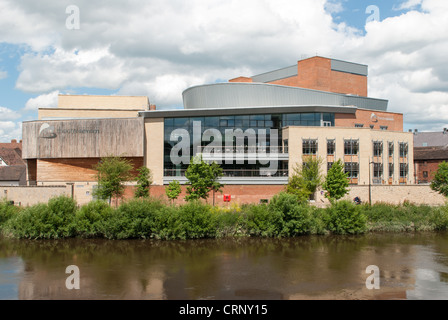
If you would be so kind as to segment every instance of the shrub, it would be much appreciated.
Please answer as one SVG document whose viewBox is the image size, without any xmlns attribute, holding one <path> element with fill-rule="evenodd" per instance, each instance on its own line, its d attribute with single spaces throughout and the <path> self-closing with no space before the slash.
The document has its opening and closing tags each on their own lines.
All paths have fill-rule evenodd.
<svg viewBox="0 0 448 320">
<path fill-rule="evenodd" d="M 252 205 L 247 207 L 245 211 L 246 219 L 246 225 L 247 231 L 250 236 L 273 237 L 278 236 L 280 233 L 282 225 L 282 212 L 279 210 L 269 210 L 268 206 L 264 204 L 258 205 Z"/>
<path fill-rule="evenodd" d="M 430 218 L 430 221 L 434 228 L 434 230 L 440 231 L 444 231 L 448 229 L 448 205 L 446 205 L 441 207 L 435 208 L 433 209 L 433 213 Z"/>
<path fill-rule="evenodd" d="M 335 234 L 359 234 L 363 233 L 367 231 L 367 220 L 366 216 L 362 212 L 361 207 L 354 204 L 350 201 L 346 200 L 341 201 L 333 202 L 331 206 L 327 208 L 327 229 Z"/>
<path fill-rule="evenodd" d="M 164 206 L 160 201 L 152 199 L 134 199 L 121 205 L 115 210 L 114 210 L 105 224 L 105 236 L 110 239 L 147 239 L 152 237 L 155 229 L 158 212 Z"/>
<path fill-rule="evenodd" d="M 71 198 L 64 196 L 51 199 L 48 203 L 48 205 L 40 204 L 24 209 L 7 223 L 6 230 L 13 236 L 18 238 L 41 239 L 56 239 L 74 236 L 74 227 L 73 222 L 76 210 L 76 202 Z"/>
<path fill-rule="evenodd" d="M 172 240 L 181 239 L 185 237 L 184 233 L 182 229 L 182 222 L 179 217 L 179 209 L 174 207 L 164 207 L 157 211 L 155 222 L 154 233 L 154 238 L 161 240 Z"/>
<path fill-rule="evenodd" d="M 216 217 L 211 212 L 211 206 L 203 204 L 198 201 L 192 201 L 180 207 L 179 208 L 179 218 L 181 222 L 181 228 L 182 232 L 178 235 L 183 239 L 193 239 L 215 237 L 217 228 L 216 221 Z"/>
<path fill-rule="evenodd" d="M 1 230 L 4 224 L 9 220 L 15 216 L 20 210 L 19 208 L 11 204 L 5 200 L 4 201 L 0 201 L 0 230 Z"/>
<path fill-rule="evenodd" d="M 231 204 L 230 208 L 211 207 L 212 213 L 215 217 L 216 221 L 216 237 L 235 237 L 246 236 L 247 234 L 246 218 L 242 211 L 242 208 L 235 204 Z"/>
<path fill-rule="evenodd" d="M 109 204 L 100 200 L 96 200 L 98 201 L 93 201 L 82 207 L 77 211 L 75 216 L 74 223 L 74 227 L 76 231 L 77 235 L 86 238 L 100 237 L 105 235 L 105 225 L 107 220 L 111 218 L 113 211 Z"/>
</svg>

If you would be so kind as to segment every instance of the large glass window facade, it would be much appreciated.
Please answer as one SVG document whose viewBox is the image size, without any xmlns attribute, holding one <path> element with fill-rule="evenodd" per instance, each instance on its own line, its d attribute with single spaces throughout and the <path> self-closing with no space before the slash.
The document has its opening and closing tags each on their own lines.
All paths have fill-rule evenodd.
<svg viewBox="0 0 448 320">
<path fill-rule="evenodd" d="M 222 143 L 223 151 L 226 144 L 225 129 L 240 129 L 244 132 L 249 129 L 253 129 L 258 134 L 262 130 L 266 130 L 266 145 L 265 152 L 270 153 L 271 130 L 278 129 L 278 140 L 277 142 L 278 150 L 281 150 L 282 142 L 282 129 L 287 126 L 324 126 L 322 125 L 334 126 L 334 114 L 330 113 L 295 113 L 293 114 L 274 114 L 222 116 L 198 117 L 172 118 L 165 118 L 164 123 L 164 176 L 183 176 L 188 165 L 182 164 L 177 165 L 173 164 L 170 157 L 171 151 L 179 142 L 181 137 L 177 137 L 179 140 L 171 141 L 171 135 L 174 130 L 179 129 L 184 129 L 190 134 L 190 155 L 192 156 L 202 150 L 193 150 L 193 125 L 195 121 L 201 122 L 201 137 L 206 130 L 211 129 L 216 129 L 221 133 L 223 141 Z M 269 166 L 258 163 L 250 165 L 247 160 L 244 164 L 227 164 L 223 161 L 222 165 L 225 175 L 229 176 L 237 174 L 242 175 L 257 176 L 261 167 Z M 278 175 L 287 176 L 287 170 L 288 166 L 287 163 L 280 163 Z M 209 145 L 213 141 L 203 141 L 199 141 L 201 149 Z M 246 146 L 250 144 L 246 136 L 244 144 Z M 179 156 L 183 156 L 180 151 Z"/>
</svg>

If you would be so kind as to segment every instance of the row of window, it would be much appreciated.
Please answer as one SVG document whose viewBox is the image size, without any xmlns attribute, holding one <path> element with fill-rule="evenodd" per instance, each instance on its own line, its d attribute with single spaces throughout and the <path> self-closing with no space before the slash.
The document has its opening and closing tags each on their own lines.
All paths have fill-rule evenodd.
<svg viewBox="0 0 448 320">
<path fill-rule="evenodd" d="M 302 142 L 302 153 L 305 155 L 317 155 L 318 151 L 318 139 L 304 139 Z M 344 155 L 359 155 L 359 140 L 344 140 Z M 383 142 L 377 141 L 373 141 L 373 154 L 375 157 L 382 156 L 383 152 Z M 327 140 L 327 155 L 335 155 L 336 148 L 336 144 L 335 140 Z M 408 157 L 408 143 L 399 143 L 399 153 L 400 157 L 404 158 Z M 394 152 L 394 143 L 389 141 L 388 148 L 388 152 L 389 156 L 393 156 Z M 285 150 L 287 153 L 288 140 L 285 140 L 284 143 Z"/>
<path fill-rule="evenodd" d="M 380 130 L 384 130 L 384 131 L 388 130 L 388 126 L 380 126 Z M 364 126 L 364 124 L 355 124 L 355 127 L 358 128 L 363 128 Z M 370 129 L 374 129 L 375 127 L 374 125 L 370 125 Z"/>
<path fill-rule="evenodd" d="M 355 179 L 359 177 L 359 163 L 353 162 L 346 162 L 345 165 L 345 173 L 348 174 L 348 178 Z M 373 163 L 373 179 L 381 179 L 383 176 L 383 164 L 379 163 Z M 399 174 L 400 178 L 407 178 L 409 169 L 408 164 L 400 163 L 400 170 Z M 389 178 L 393 178 L 394 174 L 394 164 L 389 162 Z M 327 165 L 327 170 L 330 170 L 334 163 L 330 162 Z"/>
</svg>

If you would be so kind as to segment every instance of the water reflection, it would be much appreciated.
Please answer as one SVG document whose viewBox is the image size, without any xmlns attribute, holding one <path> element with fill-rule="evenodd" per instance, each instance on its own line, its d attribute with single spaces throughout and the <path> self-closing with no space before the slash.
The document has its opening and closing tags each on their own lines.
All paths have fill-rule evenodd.
<svg viewBox="0 0 448 320">
<path fill-rule="evenodd" d="M 246 299 L 448 299 L 448 233 L 422 234 L 369 235 L 353 237 L 305 237 L 290 239 L 232 239 L 166 242 L 146 241 L 118 241 L 73 239 L 56 241 L 32 241 L 0 239 L 0 299 L 188 299 Z M 381 272 L 381 290 L 367 290 L 365 283 L 367 278 L 366 269 L 370 265 L 377 265 Z M 80 290 L 69 290 L 64 286 L 68 275 L 64 271 L 70 265 L 77 265 L 80 270 Z"/>
</svg>

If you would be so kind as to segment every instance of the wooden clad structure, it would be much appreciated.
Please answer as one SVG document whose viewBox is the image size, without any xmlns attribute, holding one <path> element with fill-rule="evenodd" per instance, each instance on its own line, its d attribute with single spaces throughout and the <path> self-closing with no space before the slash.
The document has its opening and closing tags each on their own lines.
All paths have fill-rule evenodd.
<svg viewBox="0 0 448 320">
<path fill-rule="evenodd" d="M 23 159 L 52 159 L 75 158 L 99 158 L 112 155 L 126 157 L 143 157 L 144 149 L 144 123 L 142 118 L 120 118 L 116 119 L 87 119 L 23 122 Z"/>
</svg>

